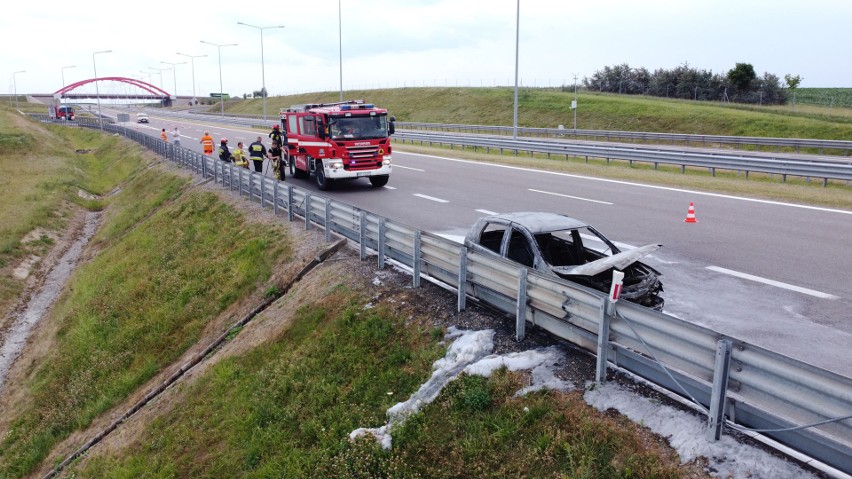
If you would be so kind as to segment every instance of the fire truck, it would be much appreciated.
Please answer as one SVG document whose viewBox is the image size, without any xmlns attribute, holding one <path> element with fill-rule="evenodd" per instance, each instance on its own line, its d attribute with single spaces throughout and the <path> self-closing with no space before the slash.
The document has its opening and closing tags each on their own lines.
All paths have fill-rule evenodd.
<svg viewBox="0 0 852 479">
<path fill-rule="evenodd" d="M 368 178 L 373 187 L 381 187 L 387 184 L 392 166 L 390 135 L 394 133 L 394 116 L 387 116 L 387 110 L 378 108 L 361 100 L 350 100 L 345 102 L 297 105 L 281 110 L 281 122 L 288 139 L 289 167 L 292 177 L 306 178 L 313 174 L 319 190 L 329 190 L 336 180 L 363 178 Z"/>
</svg>

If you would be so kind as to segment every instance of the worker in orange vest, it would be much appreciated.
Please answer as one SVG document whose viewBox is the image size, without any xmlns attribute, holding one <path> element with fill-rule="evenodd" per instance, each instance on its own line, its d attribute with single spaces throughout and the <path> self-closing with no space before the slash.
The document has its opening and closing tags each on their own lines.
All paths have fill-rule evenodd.
<svg viewBox="0 0 852 479">
<path fill-rule="evenodd" d="M 213 152 L 214 142 L 213 137 L 209 133 L 205 131 L 204 136 L 202 136 L 200 142 L 203 146 L 204 155 L 211 156 Z"/>
<path fill-rule="evenodd" d="M 164 127 L 161 131 L 161 135 L 160 136 L 162 140 L 166 143 L 168 143 L 168 138 Z"/>
</svg>

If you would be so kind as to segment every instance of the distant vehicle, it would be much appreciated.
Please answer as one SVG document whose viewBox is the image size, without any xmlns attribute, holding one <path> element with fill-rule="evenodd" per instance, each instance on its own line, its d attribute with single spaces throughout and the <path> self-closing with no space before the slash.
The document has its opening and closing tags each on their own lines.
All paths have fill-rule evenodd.
<svg viewBox="0 0 852 479">
<path fill-rule="evenodd" d="M 562 278 L 606 293 L 610 290 L 613 270 L 619 270 L 625 273 L 620 298 L 660 311 L 664 305 L 664 299 L 659 295 L 664 291 L 659 278 L 661 273 L 638 260 L 662 246 L 652 244 L 633 249 L 622 251 L 603 235 L 583 221 L 559 214 L 539 212 L 521 212 L 493 215 L 480 218 L 470 230 L 465 239 L 465 245 L 473 251 L 503 257 L 546 274 Z"/>
<path fill-rule="evenodd" d="M 137 123 L 149 123 L 149 119 L 147 113 L 143 113 L 139 112 L 141 113 L 137 113 Z"/>
<path fill-rule="evenodd" d="M 73 107 L 69 106 L 49 106 L 49 116 L 54 119 L 74 120 L 75 116 L 75 112 Z"/>
</svg>

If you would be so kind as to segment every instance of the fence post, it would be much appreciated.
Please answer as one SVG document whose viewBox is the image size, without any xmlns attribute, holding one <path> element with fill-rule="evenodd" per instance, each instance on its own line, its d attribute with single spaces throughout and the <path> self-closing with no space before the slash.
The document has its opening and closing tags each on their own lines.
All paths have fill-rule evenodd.
<svg viewBox="0 0 852 479">
<path fill-rule="evenodd" d="M 421 266 L 420 262 L 421 252 L 421 230 L 416 230 L 414 237 L 413 264 L 412 266 L 413 270 L 413 287 L 417 289 L 420 285 L 420 276 Z"/>
<path fill-rule="evenodd" d="M 467 266 L 467 248 L 463 245 L 460 249 L 460 256 L 458 278 L 458 301 L 457 308 L 458 312 L 464 311 L 466 304 L 466 288 Z"/>
<path fill-rule="evenodd" d="M 242 195 L 243 179 L 243 168 L 239 168 L 238 183 L 239 196 L 241 197 Z M 233 169 L 230 169 L 230 173 L 229 177 L 233 177 Z M 251 193 L 249 190 L 249 194 L 251 195 Z"/>
<path fill-rule="evenodd" d="M 378 231 L 378 268 L 383 269 L 385 265 L 384 257 L 385 253 L 385 218 L 381 216 L 379 220 Z"/>
<path fill-rule="evenodd" d="M 710 442 L 714 442 L 720 439 L 724 423 L 724 419 L 730 364 L 732 344 L 732 340 L 720 339 L 717 343 L 713 381 L 713 386 L 710 407 L 708 411 L 708 427 L 706 433 L 706 439 Z"/>
<path fill-rule="evenodd" d="M 518 292 L 516 310 L 516 341 L 522 341 L 525 337 L 525 327 L 527 303 L 527 282 L 528 270 L 525 268 L 521 268 L 519 272 L 518 285 Z"/>
<path fill-rule="evenodd" d="M 366 242 L 367 236 L 366 217 L 366 213 L 363 211 L 361 211 L 359 216 L 360 224 L 359 232 L 360 252 L 360 259 L 363 260 L 366 258 Z"/>
<path fill-rule="evenodd" d="M 261 208 L 263 209 L 265 206 L 265 178 L 263 175 L 259 175 L 260 181 L 260 198 Z"/>
</svg>

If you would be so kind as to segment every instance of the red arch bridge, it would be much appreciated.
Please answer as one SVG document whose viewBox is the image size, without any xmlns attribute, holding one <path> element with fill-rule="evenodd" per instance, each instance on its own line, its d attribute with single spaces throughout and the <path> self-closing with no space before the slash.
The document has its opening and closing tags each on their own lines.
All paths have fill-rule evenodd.
<svg viewBox="0 0 852 479">
<path fill-rule="evenodd" d="M 58 99 L 64 98 L 73 99 L 102 98 L 111 99 L 131 99 L 157 101 L 162 102 L 163 106 L 171 106 L 172 101 L 176 99 L 177 97 L 154 85 L 134 78 L 118 77 L 102 77 L 83 80 L 70 84 L 60 89 L 53 93 L 53 98 Z M 106 93 L 72 92 L 75 90 L 87 84 L 104 81 L 117 82 L 127 84 L 137 88 L 136 93 Z"/>
</svg>

